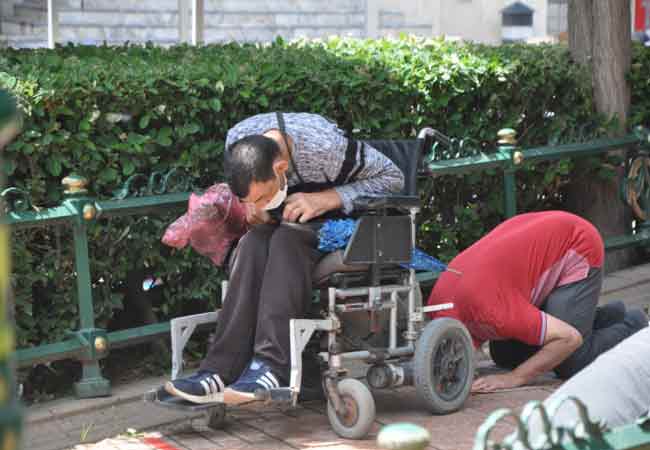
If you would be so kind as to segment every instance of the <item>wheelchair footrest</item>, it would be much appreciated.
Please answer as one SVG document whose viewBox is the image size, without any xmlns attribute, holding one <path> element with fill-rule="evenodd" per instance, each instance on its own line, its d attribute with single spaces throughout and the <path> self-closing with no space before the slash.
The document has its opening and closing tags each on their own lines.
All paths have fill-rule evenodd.
<svg viewBox="0 0 650 450">
<path fill-rule="evenodd" d="M 263 389 L 260 389 L 255 392 L 255 401 L 267 403 L 292 403 L 292 390 L 288 386 L 283 388 L 279 388 L 267 390 Z"/>
<path fill-rule="evenodd" d="M 147 391 L 143 396 L 144 401 L 149 402 L 162 407 L 186 411 L 200 411 L 209 409 L 222 403 L 213 403 L 197 404 L 172 395 L 167 392 L 163 387 Z"/>
<path fill-rule="evenodd" d="M 272 389 L 268 391 L 268 398 L 271 402 L 278 403 L 292 403 L 292 397 L 293 393 L 291 388 L 282 388 Z"/>
</svg>

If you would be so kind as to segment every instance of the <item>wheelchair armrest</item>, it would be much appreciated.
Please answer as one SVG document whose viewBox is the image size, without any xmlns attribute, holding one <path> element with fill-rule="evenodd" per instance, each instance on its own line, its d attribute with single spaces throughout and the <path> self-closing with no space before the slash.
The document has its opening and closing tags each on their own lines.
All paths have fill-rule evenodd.
<svg viewBox="0 0 650 450">
<path fill-rule="evenodd" d="M 183 369 L 183 351 L 186 345 L 196 328 L 206 324 L 212 324 L 218 320 L 219 311 L 215 311 L 206 313 L 184 316 L 173 319 L 170 322 L 171 341 L 172 351 L 172 364 L 171 379 L 177 379 Z"/>
<path fill-rule="evenodd" d="M 360 197 L 354 200 L 353 203 L 355 211 L 373 211 L 385 209 L 403 209 L 418 208 L 420 205 L 420 198 L 417 196 L 393 195 L 387 195 L 389 196 L 375 197 Z"/>
</svg>

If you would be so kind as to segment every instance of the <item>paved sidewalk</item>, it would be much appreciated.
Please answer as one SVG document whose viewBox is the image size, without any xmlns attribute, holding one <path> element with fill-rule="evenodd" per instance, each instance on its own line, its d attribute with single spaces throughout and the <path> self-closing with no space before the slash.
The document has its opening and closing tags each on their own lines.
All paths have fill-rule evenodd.
<svg viewBox="0 0 650 450">
<path fill-rule="evenodd" d="M 295 409 L 282 410 L 266 407 L 245 407 L 229 412 L 227 426 L 223 431 L 213 431 L 206 427 L 202 413 L 185 413 L 159 408 L 142 401 L 142 394 L 149 389 L 161 385 L 166 378 L 151 378 L 124 386 L 115 387 L 112 397 L 82 400 L 67 398 L 27 408 L 23 448 L 27 450 L 140 450 L 285 449 L 322 449 L 335 450 L 376 448 L 376 433 L 386 424 L 405 421 L 420 424 L 430 430 L 433 438 L 431 448 L 439 450 L 462 450 L 471 448 L 477 428 L 491 412 L 502 407 L 520 409 L 528 400 L 541 400 L 548 396 L 557 385 L 557 381 L 544 378 L 535 386 L 497 393 L 471 396 L 462 411 L 446 416 L 432 416 L 421 405 L 412 387 L 376 392 L 377 418 L 373 432 L 366 440 L 352 441 L 341 439 L 331 430 L 325 411 L 325 403 L 304 403 Z M 627 305 L 646 306 L 650 303 L 648 294 L 650 290 L 650 264 L 611 274 L 605 278 L 602 301 L 624 300 Z M 499 426 L 496 430 L 495 438 L 505 435 L 509 431 L 507 426 Z"/>
<path fill-rule="evenodd" d="M 433 438 L 430 448 L 437 450 L 468 450 L 472 448 L 475 431 L 491 412 L 499 407 L 508 407 L 518 411 L 530 400 L 542 400 L 552 392 L 557 383 L 543 384 L 537 386 L 495 394 L 473 395 L 462 410 L 448 416 L 433 416 L 423 408 L 416 395 L 414 387 L 375 392 L 377 407 L 377 418 L 371 434 L 364 440 L 353 441 L 340 438 L 331 430 L 325 410 L 325 402 L 310 402 L 285 411 L 264 406 L 240 408 L 230 413 L 225 429 L 217 431 L 208 429 L 200 418 L 182 420 L 172 425 L 162 426 L 152 433 L 146 433 L 139 436 L 124 436 L 105 440 L 93 445 L 77 445 L 73 450 L 109 450 L 118 449 L 141 450 L 198 450 L 231 449 L 279 450 L 300 449 L 356 450 L 375 449 L 377 433 L 384 426 L 391 423 L 406 422 L 421 425 L 429 430 Z M 512 420 L 498 426 L 492 435 L 496 439 L 502 437 L 512 430 Z"/>
<path fill-rule="evenodd" d="M 154 378 L 118 389 L 111 399 L 80 400 L 61 400 L 28 416 L 25 433 L 26 440 L 24 448 L 31 450 L 117 450 L 142 450 L 283 449 L 318 449 L 339 450 L 376 448 L 376 436 L 381 427 L 390 423 L 407 422 L 418 424 L 429 429 L 433 437 L 432 449 L 441 450 L 462 450 L 471 448 L 476 430 L 489 414 L 499 407 L 508 407 L 518 411 L 527 401 L 545 399 L 560 382 L 549 375 L 539 379 L 534 386 L 497 393 L 471 396 L 462 411 L 446 416 L 432 416 L 419 400 L 413 387 L 374 391 L 378 415 L 372 431 L 366 440 L 354 441 L 342 439 L 331 430 L 324 402 L 305 402 L 294 408 L 281 408 L 262 405 L 250 405 L 229 410 L 225 429 L 217 431 L 207 428 L 204 413 L 181 413 L 142 402 L 142 392 L 161 384 L 163 379 Z M 480 362 L 480 373 L 497 371 L 488 359 Z M 494 437 L 502 437 L 508 430 L 508 426 L 499 426 Z"/>
<path fill-rule="evenodd" d="M 125 433 L 131 428 L 138 430 L 151 429 L 191 418 L 193 416 L 171 411 L 153 409 L 142 401 L 142 396 L 145 391 L 163 382 L 165 378 L 149 378 L 129 385 L 114 387 L 112 397 L 89 399 L 66 398 L 28 408 L 25 420 L 24 439 L 23 449 L 28 450 L 51 450 L 68 449 L 81 442 L 95 442 L 105 438 Z"/>
</svg>

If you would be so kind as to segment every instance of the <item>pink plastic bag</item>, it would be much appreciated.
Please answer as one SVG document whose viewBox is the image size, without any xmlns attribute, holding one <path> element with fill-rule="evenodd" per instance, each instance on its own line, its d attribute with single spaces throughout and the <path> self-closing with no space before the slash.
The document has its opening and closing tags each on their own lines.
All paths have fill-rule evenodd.
<svg viewBox="0 0 650 450">
<path fill-rule="evenodd" d="M 200 254 L 209 258 L 217 266 L 222 266 L 230 248 L 237 239 L 247 232 L 248 226 L 246 219 L 246 208 L 230 190 L 227 184 L 222 183 L 211 186 L 201 195 L 192 193 L 189 199 L 187 212 L 171 224 L 166 230 L 162 239 L 163 244 L 176 248 L 183 248 L 189 243 L 192 248 Z"/>
</svg>

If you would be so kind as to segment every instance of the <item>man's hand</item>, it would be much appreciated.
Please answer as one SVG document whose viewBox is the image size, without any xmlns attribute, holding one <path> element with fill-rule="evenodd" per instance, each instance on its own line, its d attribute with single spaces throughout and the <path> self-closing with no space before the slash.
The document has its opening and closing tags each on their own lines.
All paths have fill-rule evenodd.
<svg viewBox="0 0 650 450">
<path fill-rule="evenodd" d="M 478 379 L 473 382 L 471 390 L 474 393 L 483 393 L 492 392 L 497 390 L 517 387 L 525 384 L 525 380 L 518 378 L 512 371 L 507 373 L 486 376 Z"/>
<path fill-rule="evenodd" d="M 257 225 L 261 224 L 268 223 L 272 220 L 268 212 L 257 208 L 254 204 L 250 203 L 245 203 L 246 211 L 246 220 L 249 225 Z"/>
<path fill-rule="evenodd" d="M 341 198 L 335 190 L 332 189 L 316 193 L 296 193 L 289 196 L 287 198 L 283 213 L 283 220 L 291 222 L 297 222 L 304 223 L 312 219 L 320 216 L 329 211 L 341 208 L 342 204 Z"/>
<path fill-rule="evenodd" d="M 582 336 L 573 326 L 544 312 L 547 322 L 543 346 L 532 356 L 510 372 L 504 374 L 492 375 L 477 379 L 472 386 L 472 391 L 481 393 L 521 386 L 529 383 L 544 372 L 554 369 L 583 344 Z"/>
</svg>

